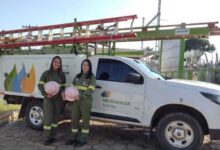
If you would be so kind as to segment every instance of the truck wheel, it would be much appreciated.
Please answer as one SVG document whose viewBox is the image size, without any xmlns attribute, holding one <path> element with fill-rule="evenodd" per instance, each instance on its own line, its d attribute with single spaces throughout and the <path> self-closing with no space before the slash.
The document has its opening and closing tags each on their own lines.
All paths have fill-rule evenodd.
<svg viewBox="0 0 220 150">
<path fill-rule="evenodd" d="M 42 129 L 43 125 L 43 107 L 42 102 L 38 101 L 33 101 L 29 103 L 28 104 L 26 108 L 25 115 L 27 124 L 32 128 L 38 130 Z"/>
<path fill-rule="evenodd" d="M 185 113 L 173 113 L 167 115 L 159 120 L 156 133 L 157 134 L 157 138 L 161 146 L 162 147 L 168 150 L 195 150 L 200 148 L 202 144 L 204 137 L 202 129 L 197 120 L 191 116 Z"/>
</svg>

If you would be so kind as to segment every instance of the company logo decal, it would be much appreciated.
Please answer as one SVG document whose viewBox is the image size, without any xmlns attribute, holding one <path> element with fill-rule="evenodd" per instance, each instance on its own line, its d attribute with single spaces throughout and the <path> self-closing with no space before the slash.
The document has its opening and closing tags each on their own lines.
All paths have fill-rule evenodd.
<svg viewBox="0 0 220 150">
<path fill-rule="evenodd" d="M 4 87 L 6 91 L 18 92 L 29 93 L 33 93 L 35 86 L 35 80 L 36 76 L 35 75 L 35 69 L 33 64 L 28 73 L 26 73 L 26 70 L 24 64 L 23 64 L 21 69 L 18 73 L 17 70 L 16 64 L 15 64 L 12 70 L 6 77 L 4 81 Z"/>
<path fill-rule="evenodd" d="M 103 91 L 101 94 L 102 97 L 111 97 L 111 91 Z"/>
<path fill-rule="evenodd" d="M 124 99 L 125 100 L 121 99 L 114 98 L 110 97 L 112 96 L 112 92 L 110 91 L 103 91 L 101 94 L 103 102 L 107 104 L 111 104 L 124 105 L 131 105 L 129 101 L 128 103 L 128 101 Z"/>
</svg>

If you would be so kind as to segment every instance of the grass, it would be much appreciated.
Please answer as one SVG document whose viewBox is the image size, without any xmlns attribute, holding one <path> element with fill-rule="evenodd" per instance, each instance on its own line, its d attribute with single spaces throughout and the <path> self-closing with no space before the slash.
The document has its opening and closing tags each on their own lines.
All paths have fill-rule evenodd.
<svg viewBox="0 0 220 150">
<path fill-rule="evenodd" d="M 144 52 L 142 51 L 127 51 L 123 52 L 116 52 L 116 55 L 121 56 L 143 56 L 144 54 Z"/>
<path fill-rule="evenodd" d="M 6 102 L 2 99 L 0 97 L 0 114 L 1 114 L 8 111 L 16 110 L 20 109 L 20 105 L 6 104 Z"/>
<path fill-rule="evenodd" d="M 115 54 L 115 56 L 119 56 L 130 57 L 139 57 L 144 56 L 144 52 L 142 51 L 124 51 L 120 52 L 116 51 Z M 104 54 L 102 53 L 97 53 L 96 55 L 109 55 L 106 51 Z"/>
</svg>

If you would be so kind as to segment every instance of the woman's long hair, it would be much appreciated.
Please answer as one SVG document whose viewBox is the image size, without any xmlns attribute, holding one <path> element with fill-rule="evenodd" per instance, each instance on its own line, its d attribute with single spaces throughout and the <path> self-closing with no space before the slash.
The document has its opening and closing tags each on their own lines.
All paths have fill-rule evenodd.
<svg viewBox="0 0 220 150">
<path fill-rule="evenodd" d="M 90 60 L 88 59 L 86 59 L 82 61 L 81 66 L 81 72 L 76 76 L 79 78 L 82 76 L 83 72 L 82 67 L 84 62 L 87 62 L 89 66 L 89 70 L 87 76 L 86 77 L 87 79 L 91 78 L 92 74 L 93 76 L 92 69 L 92 65 Z"/>
<path fill-rule="evenodd" d="M 62 71 L 62 60 L 60 56 L 57 56 L 53 57 L 53 58 L 51 62 L 49 71 L 52 72 L 53 70 L 53 63 L 55 59 L 59 59 L 60 61 L 60 67 L 58 69 L 58 73 L 61 73 Z"/>
</svg>

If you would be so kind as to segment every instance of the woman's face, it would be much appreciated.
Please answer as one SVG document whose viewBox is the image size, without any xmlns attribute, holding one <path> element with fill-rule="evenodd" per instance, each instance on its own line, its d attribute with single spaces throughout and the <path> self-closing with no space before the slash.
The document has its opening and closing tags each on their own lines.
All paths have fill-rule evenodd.
<svg viewBox="0 0 220 150">
<path fill-rule="evenodd" d="M 89 69 L 89 65 L 87 61 L 85 61 L 84 63 L 83 61 L 82 68 L 83 73 L 88 73 Z"/>
<path fill-rule="evenodd" d="M 59 63 L 61 63 L 60 60 L 61 59 L 55 58 L 53 62 L 53 70 L 58 70 L 59 69 L 61 64 Z"/>
</svg>

